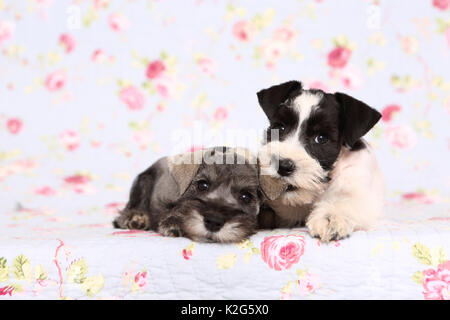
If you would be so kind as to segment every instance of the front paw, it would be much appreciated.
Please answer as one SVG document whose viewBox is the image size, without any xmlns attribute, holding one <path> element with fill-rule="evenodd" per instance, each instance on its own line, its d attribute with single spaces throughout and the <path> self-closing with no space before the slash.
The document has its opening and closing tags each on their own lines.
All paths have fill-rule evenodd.
<svg viewBox="0 0 450 320">
<path fill-rule="evenodd" d="M 149 217 L 145 212 L 139 211 L 133 211 L 132 214 L 127 223 L 128 228 L 130 229 L 141 230 L 148 230 L 150 227 L 150 221 Z"/>
<path fill-rule="evenodd" d="M 183 233 L 179 223 L 177 219 L 171 219 L 169 218 L 162 222 L 161 223 L 158 229 L 158 233 L 159 233 L 164 236 L 171 237 L 179 237 L 183 236 Z"/>
<path fill-rule="evenodd" d="M 311 236 L 319 238 L 323 242 L 327 242 L 335 240 L 339 240 L 348 237 L 353 231 L 353 224 L 344 216 L 328 214 L 311 214 L 311 215 L 306 224 L 307 227 Z"/>
</svg>

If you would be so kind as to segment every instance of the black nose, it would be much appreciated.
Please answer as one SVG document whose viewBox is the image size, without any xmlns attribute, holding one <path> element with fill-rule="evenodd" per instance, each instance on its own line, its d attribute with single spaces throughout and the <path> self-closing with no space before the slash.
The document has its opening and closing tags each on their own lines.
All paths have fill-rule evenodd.
<svg viewBox="0 0 450 320">
<path fill-rule="evenodd" d="M 295 165 L 293 161 L 289 159 L 280 159 L 279 164 L 278 174 L 282 176 L 287 176 L 291 175 L 294 171 L 295 169 Z"/>
<path fill-rule="evenodd" d="M 225 222 L 223 218 L 223 217 L 215 215 L 209 215 L 205 217 L 204 218 L 204 222 L 206 229 L 207 229 L 212 232 L 215 232 L 220 230 L 224 224 Z"/>
</svg>

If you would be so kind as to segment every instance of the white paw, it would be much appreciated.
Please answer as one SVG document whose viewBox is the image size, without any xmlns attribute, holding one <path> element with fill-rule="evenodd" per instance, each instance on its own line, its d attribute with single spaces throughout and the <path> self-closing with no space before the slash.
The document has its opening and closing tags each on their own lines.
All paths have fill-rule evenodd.
<svg viewBox="0 0 450 320">
<path fill-rule="evenodd" d="M 314 214 L 312 213 L 307 222 L 306 225 L 310 232 L 311 236 L 319 238 L 323 242 L 328 242 L 334 240 L 339 240 L 348 237 L 353 232 L 354 226 L 348 218 L 344 216 L 328 214 L 326 215 L 320 214 Z"/>
</svg>

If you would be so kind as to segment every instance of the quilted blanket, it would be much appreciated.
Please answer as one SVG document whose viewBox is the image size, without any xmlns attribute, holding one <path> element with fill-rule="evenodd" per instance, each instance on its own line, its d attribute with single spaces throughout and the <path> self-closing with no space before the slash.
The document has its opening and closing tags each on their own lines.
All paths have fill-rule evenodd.
<svg viewBox="0 0 450 320">
<path fill-rule="evenodd" d="M 0 231 L 0 298 L 6 299 L 262 299 L 448 299 L 450 295 L 450 259 L 450 228 L 449 207 L 444 205 L 391 204 L 386 207 L 386 218 L 376 230 L 355 232 L 351 238 L 324 244 L 309 236 L 305 229 L 282 229 L 260 232 L 243 242 L 236 244 L 211 244 L 195 243 L 185 238 L 166 238 L 152 232 L 113 229 L 110 222 L 121 203 L 111 203 L 102 208 L 69 212 L 51 210 L 44 208 L 27 208 L 20 205 L 2 217 Z"/>
</svg>

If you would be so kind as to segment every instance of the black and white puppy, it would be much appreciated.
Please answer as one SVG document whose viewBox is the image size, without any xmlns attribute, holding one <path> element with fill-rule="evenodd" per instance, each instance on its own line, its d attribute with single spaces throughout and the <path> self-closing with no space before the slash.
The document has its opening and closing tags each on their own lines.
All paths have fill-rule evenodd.
<svg viewBox="0 0 450 320">
<path fill-rule="evenodd" d="M 299 81 L 290 81 L 261 91 L 257 93 L 259 103 L 270 122 L 265 141 L 258 155 L 261 168 L 261 175 L 268 175 L 276 179 L 277 183 L 282 184 L 279 188 L 281 195 L 273 194 L 260 213 L 260 227 L 291 227 L 306 224 L 310 234 L 326 242 L 347 237 L 355 230 L 369 228 L 375 225 L 382 212 L 384 191 L 383 178 L 371 147 L 362 138 L 379 120 L 381 116 L 379 112 L 360 101 L 343 93 L 326 93 L 320 90 L 305 90 Z"/>
<path fill-rule="evenodd" d="M 154 230 L 163 235 L 173 237 L 184 236 L 196 241 L 205 242 L 240 242 L 255 232 L 257 225 L 257 217 L 261 203 L 262 196 L 259 189 L 259 173 L 256 156 L 252 156 L 248 150 L 240 148 L 217 147 L 160 159 L 136 178 L 131 189 L 129 200 L 125 208 L 113 223 L 116 228 Z"/>
</svg>

